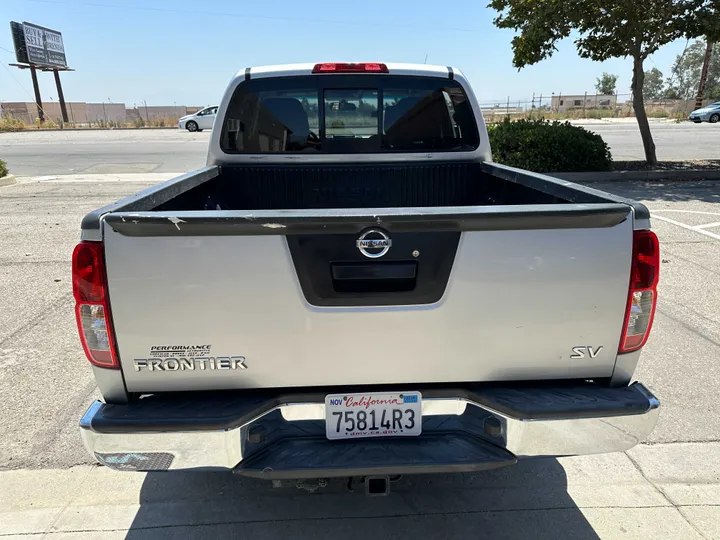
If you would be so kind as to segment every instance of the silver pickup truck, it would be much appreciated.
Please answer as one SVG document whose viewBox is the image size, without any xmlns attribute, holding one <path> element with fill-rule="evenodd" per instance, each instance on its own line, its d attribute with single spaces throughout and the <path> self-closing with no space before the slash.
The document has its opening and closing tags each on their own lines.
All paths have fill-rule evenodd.
<svg viewBox="0 0 720 540">
<path fill-rule="evenodd" d="M 387 493 L 388 477 L 398 474 L 478 471 L 512 464 L 521 458 L 623 451 L 638 443 L 655 428 L 660 402 L 632 376 L 651 328 L 657 297 L 659 248 L 643 204 L 546 176 L 494 163 L 480 108 L 464 76 L 455 68 L 422 65 L 333 63 L 249 68 L 237 74 L 224 94 L 210 142 L 207 166 L 90 213 L 82 222 L 82 238 L 73 255 L 73 283 L 80 337 L 104 400 L 93 403 L 79 422 L 84 445 L 96 461 L 118 470 L 227 470 L 244 476 L 274 480 L 363 476 L 371 493 Z"/>
</svg>

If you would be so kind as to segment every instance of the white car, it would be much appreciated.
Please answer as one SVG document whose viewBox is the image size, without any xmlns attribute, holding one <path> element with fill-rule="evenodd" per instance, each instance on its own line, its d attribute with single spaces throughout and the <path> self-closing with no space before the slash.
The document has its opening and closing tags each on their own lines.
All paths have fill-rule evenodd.
<svg viewBox="0 0 720 540">
<path fill-rule="evenodd" d="M 179 119 L 178 126 L 181 129 L 186 129 L 191 132 L 201 131 L 204 129 L 212 129 L 217 114 L 218 106 L 209 106 L 193 114 L 184 116 Z"/>
</svg>

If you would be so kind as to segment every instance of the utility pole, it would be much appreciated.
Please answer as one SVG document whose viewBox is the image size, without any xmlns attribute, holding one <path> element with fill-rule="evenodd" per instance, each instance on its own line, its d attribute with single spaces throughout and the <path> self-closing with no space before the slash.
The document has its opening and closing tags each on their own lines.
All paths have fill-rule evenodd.
<svg viewBox="0 0 720 540">
<path fill-rule="evenodd" d="M 703 61 L 703 64 L 695 103 L 694 110 L 701 109 L 708 76 L 710 59 L 712 54 L 713 44 L 708 38 L 706 44 L 706 49 Z"/>
<path fill-rule="evenodd" d="M 36 69 L 34 65 L 30 65 L 30 68 L 32 80 L 36 103 L 38 115 L 39 120 L 41 124 L 45 121 L 44 114 L 37 76 Z"/>
</svg>

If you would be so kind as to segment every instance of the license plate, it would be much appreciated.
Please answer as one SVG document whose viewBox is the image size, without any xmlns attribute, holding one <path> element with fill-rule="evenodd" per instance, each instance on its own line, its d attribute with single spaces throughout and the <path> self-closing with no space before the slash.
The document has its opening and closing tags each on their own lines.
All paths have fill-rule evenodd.
<svg viewBox="0 0 720 540">
<path fill-rule="evenodd" d="M 419 436 L 422 431 L 422 395 L 418 392 L 395 392 L 391 393 L 329 394 L 325 399 L 326 425 L 326 435 L 328 439 L 342 439 L 372 437 L 403 436 Z"/>
</svg>

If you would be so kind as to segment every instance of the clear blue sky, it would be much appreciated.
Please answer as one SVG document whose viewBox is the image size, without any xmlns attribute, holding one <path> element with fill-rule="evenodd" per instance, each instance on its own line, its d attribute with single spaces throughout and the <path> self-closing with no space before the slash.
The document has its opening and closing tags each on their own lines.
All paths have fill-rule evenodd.
<svg viewBox="0 0 720 540">
<path fill-rule="evenodd" d="M 30 73 L 6 66 L 15 61 L 8 21 L 12 20 L 33 22 L 62 32 L 69 66 L 77 71 L 61 75 L 67 101 L 107 101 L 132 103 L 203 105 L 218 102 L 231 75 L 249 65 L 301 62 L 372 60 L 422 63 L 427 53 L 427 63 L 458 66 L 467 75 L 480 101 L 529 100 L 533 95 L 592 93 L 596 78 L 604 71 L 619 74 L 618 93 L 629 93 L 632 62 L 623 58 L 599 64 L 579 57 L 571 40 L 561 43 L 553 58 L 519 71 L 512 67 L 511 32 L 494 28 L 492 22 L 495 12 L 485 7 L 486 0 L 458 0 L 448 3 L 425 0 L 365 0 L 359 4 L 334 0 L 315 0 L 311 2 L 280 0 L 251 2 L 239 0 L 0 0 L 0 48 L 0 84 L 0 101 L 32 101 Z M 667 45 L 646 62 L 646 70 L 656 66 L 667 76 L 673 61 L 685 46 L 685 40 Z M 39 74 L 43 99 L 57 98 L 52 74 Z"/>
</svg>

